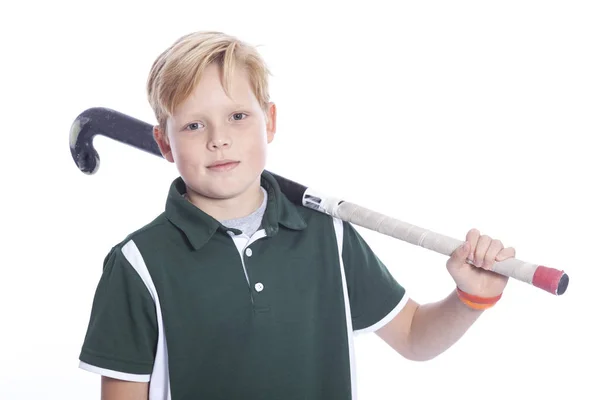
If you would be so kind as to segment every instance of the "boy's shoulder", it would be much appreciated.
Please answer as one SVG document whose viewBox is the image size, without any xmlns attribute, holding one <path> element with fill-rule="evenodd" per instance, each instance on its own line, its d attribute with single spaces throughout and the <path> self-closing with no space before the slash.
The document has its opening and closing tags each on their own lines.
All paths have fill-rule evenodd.
<svg viewBox="0 0 600 400">
<path fill-rule="evenodd" d="M 133 241 L 138 245 L 146 243 L 155 243 L 165 237 L 167 232 L 172 229 L 165 212 L 163 211 L 147 222 L 141 225 L 128 233 L 114 244 L 113 249 L 117 248 L 117 249 L 122 250 L 124 246 Z"/>
<path fill-rule="evenodd" d="M 330 224 L 333 218 L 331 215 L 324 213 L 315 209 L 294 203 L 286 196 L 286 198 L 301 218 L 308 226 L 315 225 Z"/>
</svg>

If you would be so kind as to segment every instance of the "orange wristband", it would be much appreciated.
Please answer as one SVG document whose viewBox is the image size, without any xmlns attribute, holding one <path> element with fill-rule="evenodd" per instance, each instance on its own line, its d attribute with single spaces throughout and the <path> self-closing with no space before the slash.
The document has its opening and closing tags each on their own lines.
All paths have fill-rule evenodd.
<svg viewBox="0 0 600 400">
<path fill-rule="evenodd" d="M 488 309 L 492 307 L 499 301 L 502 296 L 502 293 L 496 296 L 492 297 L 483 297 L 472 295 L 463 291 L 457 287 L 456 289 L 459 299 L 466 305 L 473 309 L 478 310 L 483 310 Z"/>
<path fill-rule="evenodd" d="M 466 305 L 471 308 L 475 310 L 485 310 L 490 308 L 494 306 L 495 305 L 494 303 L 488 304 L 486 304 L 474 303 L 470 301 L 463 298 L 459 299 Z"/>
</svg>

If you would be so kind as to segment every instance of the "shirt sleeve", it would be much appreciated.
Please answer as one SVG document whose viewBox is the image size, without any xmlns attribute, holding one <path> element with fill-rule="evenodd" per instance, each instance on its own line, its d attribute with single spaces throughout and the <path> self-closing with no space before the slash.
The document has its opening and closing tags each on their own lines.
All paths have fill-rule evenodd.
<svg viewBox="0 0 600 400">
<path fill-rule="evenodd" d="M 158 330 L 156 310 L 152 296 L 142 279 L 123 254 L 120 248 L 116 245 L 104 259 L 103 271 L 95 292 L 89 322 L 79 358 L 81 369 L 124 380 L 148 382 L 151 374 L 156 350 Z"/>
<path fill-rule="evenodd" d="M 342 258 L 345 270 L 354 332 L 360 333 L 374 332 L 393 319 L 406 304 L 408 298 L 405 288 L 397 282 L 387 268 L 353 226 L 350 223 L 343 221 L 343 235 Z"/>
</svg>

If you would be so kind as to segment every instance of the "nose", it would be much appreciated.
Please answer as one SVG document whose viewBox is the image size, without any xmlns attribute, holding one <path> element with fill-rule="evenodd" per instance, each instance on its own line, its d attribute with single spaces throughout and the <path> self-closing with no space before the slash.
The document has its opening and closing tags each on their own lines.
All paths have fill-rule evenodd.
<svg viewBox="0 0 600 400">
<path fill-rule="evenodd" d="M 216 150 L 224 148 L 227 148 L 231 146 L 231 140 L 228 135 L 221 133 L 214 133 L 209 141 L 208 146 L 210 150 Z"/>
<path fill-rule="evenodd" d="M 230 142 L 231 141 L 220 138 L 216 139 L 211 140 L 209 147 L 214 150 L 226 147 L 225 148 L 230 146 Z"/>
</svg>

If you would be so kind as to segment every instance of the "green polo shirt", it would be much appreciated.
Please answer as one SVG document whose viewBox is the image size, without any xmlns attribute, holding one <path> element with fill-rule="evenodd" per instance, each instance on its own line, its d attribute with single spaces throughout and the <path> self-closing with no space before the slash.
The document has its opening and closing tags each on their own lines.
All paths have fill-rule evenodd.
<svg viewBox="0 0 600 400">
<path fill-rule="evenodd" d="M 180 177 L 170 187 L 164 212 L 147 225 L 129 235 L 108 252 L 93 301 L 90 320 L 80 355 L 80 368 L 118 379 L 150 383 L 150 400 L 219 399 L 325 399 L 356 399 L 356 383 L 352 335 L 377 330 L 395 316 L 407 302 L 407 295 L 352 225 L 322 213 L 291 203 L 281 192 L 274 178 L 264 171 L 260 182 L 269 195 L 261 228 L 251 237 L 224 226 L 183 198 L 185 186 Z"/>
</svg>

